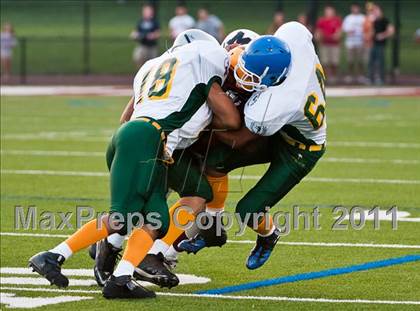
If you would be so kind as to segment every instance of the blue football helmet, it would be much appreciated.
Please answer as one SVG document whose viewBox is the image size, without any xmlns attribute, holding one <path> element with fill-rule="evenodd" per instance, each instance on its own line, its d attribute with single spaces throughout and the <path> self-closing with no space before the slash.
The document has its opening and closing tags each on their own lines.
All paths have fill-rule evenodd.
<svg viewBox="0 0 420 311">
<path fill-rule="evenodd" d="M 266 35 L 258 38 L 249 43 L 244 52 L 240 55 L 238 63 L 235 67 L 234 75 L 237 82 L 245 91 L 261 91 L 271 86 L 280 84 L 286 77 L 289 71 L 291 60 L 291 53 L 287 43 L 276 37 L 271 35 Z"/>
</svg>

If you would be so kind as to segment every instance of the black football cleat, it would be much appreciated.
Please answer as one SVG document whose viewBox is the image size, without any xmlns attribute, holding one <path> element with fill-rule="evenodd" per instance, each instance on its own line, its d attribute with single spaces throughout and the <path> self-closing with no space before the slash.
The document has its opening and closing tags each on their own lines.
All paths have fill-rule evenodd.
<svg viewBox="0 0 420 311">
<path fill-rule="evenodd" d="M 115 267 L 118 260 L 121 256 L 120 253 L 122 249 L 115 247 L 111 244 L 105 239 L 104 239 L 89 247 L 89 254 L 95 261 L 94 274 L 96 281 L 99 286 L 104 286 L 105 282 L 110 276 L 113 272 Z"/>
<path fill-rule="evenodd" d="M 165 259 L 162 253 L 156 254 L 147 254 L 143 261 L 135 269 L 134 278 L 138 280 L 145 281 L 155 284 L 161 287 L 171 288 L 176 286 L 179 284 L 179 280 L 177 276 L 168 269 L 168 263 L 166 263 Z"/>
<path fill-rule="evenodd" d="M 55 285 L 61 288 L 66 288 L 69 284 L 69 279 L 61 273 L 61 266 L 64 262 L 65 258 L 61 255 L 47 251 L 43 252 L 40 252 L 29 259 L 29 266 L 36 272 L 47 279 L 51 284 L 51 285 Z"/>
<path fill-rule="evenodd" d="M 89 247 L 88 252 L 89 255 L 94 261 L 96 257 L 96 244 L 97 243 L 93 244 Z"/>
<path fill-rule="evenodd" d="M 156 298 L 156 293 L 143 287 L 133 280 L 131 276 L 127 275 L 116 277 L 111 275 L 105 283 L 102 292 L 104 298 L 111 299 L 133 299 Z"/>
<path fill-rule="evenodd" d="M 251 270 L 257 269 L 263 265 L 269 258 L 280 236 L 280 230 L 276 228 L 272 234 L 266 237 L 261 237 L 263 236 L 258 235 L 255 247 L 252 250 L 246 262 L 246 267 Z"/>
</svg>

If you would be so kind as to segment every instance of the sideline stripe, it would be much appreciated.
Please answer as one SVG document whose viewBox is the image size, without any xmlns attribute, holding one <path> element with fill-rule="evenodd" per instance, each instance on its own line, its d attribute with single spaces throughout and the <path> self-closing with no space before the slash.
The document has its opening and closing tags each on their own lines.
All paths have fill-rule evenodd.
<svg viewBox="0 0 420 311">
<path fill-rule="evenodd" d="M 420 180 L 392 179 L 380 179 L 358 178 L 336 178 L 314 177 L 306 177 L 301 181 L 306 182 L 342 183 L 356 183 L 389 184 L 420 184 Z M 102 172 L 76 171 L 66 171 L 44 170 L 22 170 L 5 169 L 1 170 L 1 174 L 26 175 L 40 175 L 63 176 L 70 176 L 93 177 L 107 177 L 110 173 Z M 261 175 L 233 175 L 229 177 L 234 180 L 259 180 L 261 177 Z"/>
<path fill-rule="evenodd" d="M 43 156 L 47 157 L 51 156 L 70 157 L 104 157 L 104 152 L 90 151 L 77 151 L 55 150 L 29 150 L 9 149 L 1 150 L 1 154 L 9 155 L 36 156 Z M 367 164 L 379 164 L 383 163 L 400 164 L 408 164 L 415 165 L 420 164 L 420 160 L 393 159 L 361 158 L 352 158 L 330 157 L 321 158 L 321 162 L 344 163 Z"/>
<path fill-rule="evenodd" d="M 60 96 L 81 95 L 112 96 L 132 96 L 132 89 L 125 86 L 113 86 L 91 85 L 87 86 L 61 85 L 29 86 L 22 86 L 1 86 L 0 91 L 1 96 L 30 96 L 51 95 Z M 352 97 L 375 96 L 417 96 L 420 92 L 420 88 L 416 86 L 401 86 L 371 87 L 358 86 L 358 87 L 347 86 L 343 87 L 339 87 L 329 86 L 327 94 L 329 98 L 336 97 Z"/>
<path fill-rule="evenodd" d="M 272 296 L 245 296 L 223 295 L 208 295 L 184 293 L 156 292 L 156 294 L 162 296 L 177 297 L 206 298 L 234 300 L 251 300 L 274 301 L 306 302 L 313 303 L 338 303 L 343 304 L 343 303 L 366 304 L 379 304 L 402 305 L 420 305 L 420 301 L 377 300 L 357 299 L 340 299 L 318 298 L 292 297 Z M 101 294 L 101 291 L 97 290 L 82 290 L 46 288 L 1 287 L 1 290 L 20 291 L 47 292 L 66 293 L 89 294 Z"/>
<path fill-rule="evenodd" d="M 403 249 L 420 249 L 420 245 L 391 244 L 380 244 L 358 243 L 345 243 L 323 242 L 290 242 L 280 241 L 276 243 L 281 245 L 298 246 L 305 246 L 328 247 L 350 247 L 373 248 L 380 248 Z M 34 237 L 57 238 L 66 238 L 70 235 L 58 234 L 32 233 L 6 232 L 0 232 L 0 236 L 28 237 Z M 255 244 L 255 241 L 247 240 L 228 240 L 227 243 L 238 244 Z"/>
<path fill-rule="evenodd" d="M 381 268 L 396 265 L 412 262 L 420 261 L 420 255 L 414 254 L 401 257 L 387 259 L 349 266 L 318 271 L 293 275 L 277 278 L 264 280 L 219 288 L 195 292 L 198 294 L 209 294 L 218 295 L 235 292 L 254 289 L 262 287 L 270 286 L 300 281 L 309 280 L 333 276 L 368 270 Z"/>
</svg>

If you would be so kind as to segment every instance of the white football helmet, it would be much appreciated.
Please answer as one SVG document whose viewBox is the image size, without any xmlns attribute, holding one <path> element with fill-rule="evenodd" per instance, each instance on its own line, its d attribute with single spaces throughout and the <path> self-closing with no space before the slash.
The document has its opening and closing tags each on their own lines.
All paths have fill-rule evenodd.
<svg viewBox="0 0 420 311">
<path fill-rule="evenodd" d="M 236 43 L 241 45 L 245 45 L 252 41 L 253 40 L 259 37 L 260 35 L 253 31 L 248 29 L 237 29 L 228 34 L 222 43 L 221 46 L 226 49 L 227 47 L 228 46 Z"/>
<path fill-rule="evenodd" d="M 198 29 L 189 29 L 180 33 L 176 38 L 173 44 L 173 48 L 176 47 L 182 46 L 190 43 L 194 41 L 201 40 L 215 42 L 213 43 L 219 44 L 217 40 L 214 37 L 203 31 Z"/>
</svg>

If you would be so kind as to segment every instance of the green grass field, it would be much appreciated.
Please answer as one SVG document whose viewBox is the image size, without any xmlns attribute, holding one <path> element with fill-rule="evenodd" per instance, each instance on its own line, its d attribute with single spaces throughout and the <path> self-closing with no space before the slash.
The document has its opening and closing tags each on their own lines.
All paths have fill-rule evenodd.
<svg viewBox="0 0 420 311">
<path fill-rule="evenodd" d="M 28 258 L 38 251 L 49 249 L 63 238 L 21 235 L 27 233 L 67 235 L 73 231 L 15 230 L 14 225 L 14 206 L 37 206 L 38 214 L 43 211 L 67 212 L 75 210 L 76 206 L 92 206 L 98 211 L 106 211 L 108 206 L 108 176 L 82 176 L 89 172 L 107 172 L 103 154 L 108 138 L 117 126 L 118 118 L 127 98 L 119 97 L 61 97 L 57 96 L 7 97 L 1 96 L 1 282 L 2 302 L 12 296 L 49 298 L 65 296 L 86 298 L 86 300 L 60 303 L 41 307 L 46 310 L 67 310 L 71 309 L 110 310 L 138 309 L 147 310 L 239 310 L 309 309 L 314 310 L 395 309 L 418 310 L 420 301 L 420 261 L 375 269 L 236 292 L 226 299 L 186 295 L 198 291 L 255 281 L 348 266 L 416 254 L 420 256 L 420 164 L 419 151 L 420 124 L 417 119 L 420 112 L 420 97 L 350 98 L 329 98 L 327 111 L 329 143 L 326 154 L 311 174 L 278 204 L 272 211 L 291 211 L 293 205 L 299 205 L 301 210 L 310 211 L 316 206 L 320 207 L 321 230 L 303 230 L 301 221 L 300 227 L 281 239 L 268 263 L 257 271 L 248 271 L 243 264 L 253 244 L 231 242 L 220 249 L 207 249 L 196 255 L 182 255 L 176 272 L 210 278 L 210 283 L 182 285 L 169 291 L 152 287 L 159 292 L 157 299 L 145 301 L 107 301 L 101 297 L 96 286 L 70 286 L 70 290 L 53 292 L 48 285 L 24 284 L 30 276 L 38 279 L 36 274 L 20 275 L 5 268 L 26 268 Z M 357 206 L 369 209 L 377 205 L 385 210 L 395 205 L 402 211 L 411 214 L 405 218 L 417 218 L 417 222 L 398 220 L 398 230 L 391 230 L 391 221 L 381 220 L 379 230 L 373 230 L 373 221 L 367 221 L 364 229 L 335 231 L 330 229 L 335 219 L 331 209 L 337 205 L 348 207 Z M 257 180 L 232 180 L 227 209 L 233 211 L 235 204 Z M 90 269 L 93 265 L 86 252 L 76 255 L 67 262 L 65 268 Z M 258 176 L 264 172 L 266 166 L 254 166 L 230 174 Z M 229 233 L 229 240 L 255 240 L 254 234 L 249 229 L 244 236 L 235 237 L 233 228 Z M 72 276 L 76 280 L 92 280 L 92 277 Z M 395 305 L 396 300 L 410 302 L 403 305 Z M 169 200 L 174 203 L 176 196 L 172 195 Z M 366 304 L 357 300 L 370 300 Z M 379 300 L 389 301 L 380 305 Z M 282 300 L 275 297 L 290 297 Z M 315 298 L 305 301 L 300 298 Z"/>
<path fill-rule="evenodd" d="M 30 0 L 2 0 L 1 5 L 1 20 L 13 22 L 17 36 L 27 38 L 27 73 L 32 74 L 78 74 L 83 72 L 83 1 L 79 0 L 34 1 Z M 140 4 L 147 1 L 127 0 L 120 4 L 116 1 L 97 0 L 88 2 L 90 6 L 90 33 L 91 37 L 90 54 L 90 68 L 92 73 L 103 74 L 129 74 L 136 70 L 131 61 L 131 53 L 136 44 L 127 38 L 138 18 Z M 222 19 L 227 33 L 237 28 L 249 28 L 261 34 L 265 33 L 271 22 L 273 13 L 278 5 L 278 0 L 249 1 L 245 0 L 213 1 L 194 0 L 186 2 L 194 18 L 198 8 L 204 5 L 210 5 L 211 11 Z M 408 74 L 419 74 L 420 65 L 417 59 L 419 46 L 414 41 L 413 36 L 418 26 L 418 13 L 420 6 L 419 1 L 401 0 L 401 7 L 401 72 Z M 173 17 L 176 0 L 159 0 L 159 18 L 162 28 L 161 51 L 166 50 L 171 44 L 169 39 L 168 22 Z M 282 0 L 287 21 L 296 20 L 297 16 L 308 9 L 307 1 Z M 322 15 L 322 8 L 327 2 L 332 3 L 343 17 L 347 15 L 351 1 L 324 1 L 318 1 L 319 10 L 318 15 Z M 394 1 L 378 1 L 384 8 L 385 14 L 394 22 Z M 16 47 L 14 62 L 14 70 L 19 73 L 20 46 Z M 341 59 L 341 69 L 345 72 L 345 53 L 344 48 Z M 389 68 L 391 63 L 391 43 L 387 52 Z"/>
</svg>

